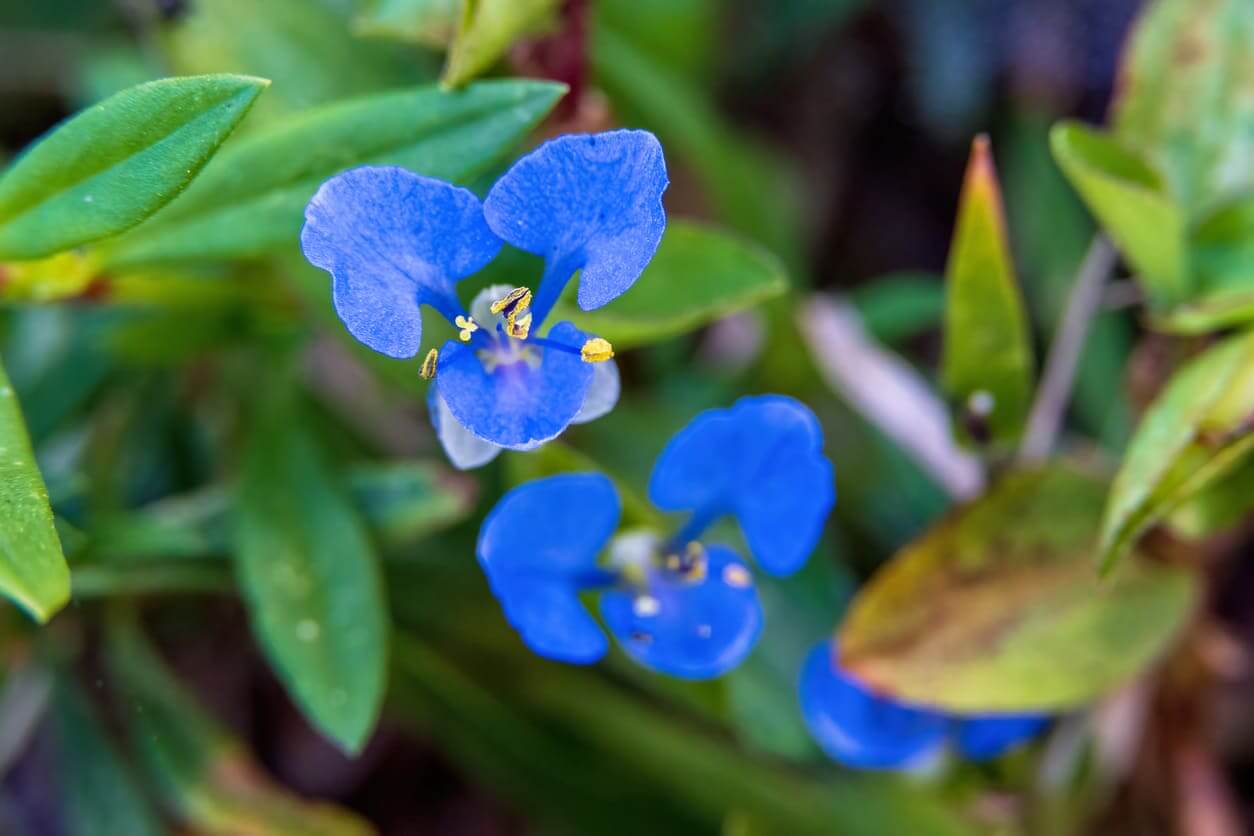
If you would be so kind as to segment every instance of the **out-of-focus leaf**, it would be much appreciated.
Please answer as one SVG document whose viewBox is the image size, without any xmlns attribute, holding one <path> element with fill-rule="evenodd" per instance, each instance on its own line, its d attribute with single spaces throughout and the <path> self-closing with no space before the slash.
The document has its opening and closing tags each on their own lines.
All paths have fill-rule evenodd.
<svg viewBox="0 0 1254 836">
<path fill-rule="evenodd" d="M 1121 84 L 1114 108 L 1114 130 L 1125 146 L 1140 151 L 1163 172 L 1173 198 L 1190 214 L 1246 191 L 1254 182 L 1254 18 L 1254 5 L 1247 0 L 1156 0 L 1144 10 L 1123 60 Z"/>
<path fill-rule="evenodd" d="M 362 522 L 309 432 L 300 425 L 296 409 L 263 408 L 246 452 L 236 517 L 236 566 L 254 630 L 275 670 L 312 723 L 350 753 L 360 750 L 375 725 L 383 696 L 387 668 L 388 612 L 379 566 Z"/>
<path fill-rule="evenodd" d="M 67 602 L 70 590 L 70 578 L 54 523 L 45 484 L 36 463 L 16 395 L 2 365 L 0 365 L 0 594 L 13 600 L 40 622 L 45 622 Z"/>
<path fill-rule="evenodd" d="M 1172 531 L 1184 537 L 1198 539 L 1232 528 L 1248 518 L 1254 507 L 1254 463 L 1248 460 L 1182 503 L 1166 520 Z"/>
<path fill-rule="evenodd" d="M 47 302 L 76 297 L 88 289 L 98 274 L 98 264 L 92 255 L 73 249 L 42 259 L 0 264 L 0 299 L 7 303 L 38 302 Z"/>
<path fill-rule="evenodd" d="M 268 82 L 262 79 L 229 74 L 157 80 L 126 90 L 85 111 L 54 130 L 17 161 L 0 179 L 0 259 L 34 259 L 121 232 L 143 221 L 182 191 L 239 123 Z"/>
<path fill-rule="evenodd" d="M 590 312 L 581 311 L 573 301 L 575 282 L 571 284 L 561 306 L 553 312 L 554 321 L 569 320 L 587 332 L 606 338 L 618 349 L 655 342 L 689 332 L 705 324 L 785 293 L 789 284 L 781 262 L 762 249 L 730 235 L 691 222 L 671 220 L 653 260 L 630 290 L 606 307 Z"/>
<path fill-rule="evenodd" d="M 59 782 L 62 792 L 60 807 L 65 813 L 67 830 L 73 836 L 158 836 L 163 832 L 160 822 L 137 784 L 129 765 L 125 762 L 84 694 L 67 675 L 58 681 L 54 694 L 52 719 L 56 745 Z"/>
<path fill-rule="evenodd" d="M 1156 329 L 1181 334 L 1202 334 L 1254 320 L 1254 198 L 1247 197 L 1222 206 L 1198 222 L 1190 237 L 1190 255 L 1195 291 L 1190 299 L 1155 318 L 1153 324 Z"/>
<path fill-rule="evenodd" d="M 1189 294 L 1186 243 L 1186 219 L 1183 212 L 1170 198 L 1160 176 L 1141 159 L 1109 138 L 1077 123 L 1064 122 L 1054 127 L 1050 137 L 1052 151 L 1061 168 L 1093 214 L 1138 274 L 1153 305 L 1163 310 L 1182 301 Z"/>
<path fill-rule="evenodd" d="M 408 544 L 466 518 L 474 507 L 475 483 L 429 462 L 394 461 L 383 464 L 359 467 L 348 471 L 348 486 L 353 503 L 365 522 L 380 541 L 391 546 Z"/>
<path fill-rule="evenodd" d="M 382 36 L 440 48 L 447 46 L 452 40 L 457 28 L 459 0 L 368 0 L 353 22 L 353 29 L 357 34 L 365 36 Z"/>
<path fill-rule="evenodd" d="M 168 65 L 181 74 L 226 70 L 262 76 L 274 80 L 273 90 L 260 104 L 248 128 L 265 125 L 336 100 L 434 81 L 434 61 L 401 45 L 354 37 L 348 18 L 331 8 L 329 3 L 304 0 L 195 0 L 178 20 L 160 30 L 155 41 Z"/>
<path fill-rule="evenodd" d="M 879 342 L 891 345 L 939 327 L 945 310 L 945 287 L 943 277 L 926 273 L 893 273 L 878 278 L 854 290 L 850 298 L 866 331 Z"/>
<path fill-rule="evenodd" d="M 303 114 L 235 143 L 223 153 L 186 194 L 159 215 L 118 241 L 104 257 L 111 266 L 144 262 L 253 256 L 297 246 L 305 205 L 323 181 L 345 169 L 364 164 L 402 166 L 432 177 L 459 182 L 486 169 L 541 120 L 566 89 L 559 83 L 509 80 L 477 83 L 455 93 L 428 88 L 381 94 L 331 105 Z"/>
<path fill-rule="evenodd" d="M 1139 536 L 1166 514 L 1241 463 L 1254 447 L 1250 421 L 1254 411 L 1254 332 L 1247 332 L 1214 346 L 1175 373 L 1143 417 L 1133 437 L 1113 485 L 1103 518 L 1099 560 L 1103 571 L 1109 571 L 1133 546 Z"/>
<path fill-rule="evenodd" d="M 1162 654 L 1184 625 L 1197 597 L 1196 579 L 1186 570 L 1140 559 L 1130 560 L 1118 577 L 1104 582 L 1094 572 L 1092 559 L 1105 483 L 1061 465 L 1050 469 L 1009 474 L 983 498 L 963 508 L 896 556 L 856 597 L 838 635 L 841 664 L 876 690 L 901 700 L 964 712 L 1056 712 L 1083 705 L 1140 672 Z"/>
<path fill-rule="evenodd" d="M 976 412 L 987 428 L 987 438 L 973 440 L 997 444 L 1013 443 L 1020 436 L 1031 404 L 1033 369 L 1032 350 L 1022 298 L 1016 283 L 998 181 L 987 139 L 979 136 L 973 144 L 963 189 L 946 271 L 946 310 L 941 377 L 947 393 L 958 412 Z"/>
<path fill-rule="evenodd" d="M 171 675 L 134 624 L 117 618 L 110 626 L 107 658 L 111 681 L 124 700 L 131 740 L 150 778 L 157 783 L 170 810 L 196 832 L 221 836 L 367 836 L 374 831 L 355 815 L 328 804 L 307 801 L 287 793 L 263 774 L 243 746 L 212 718 L 193 699 Z"/>
<path fill-rule="evenodd" d="M 505 53 L 516 39 L 544 30 L 551 22 L 561 0 L 459 0 L 461 6 L 456 32 L 449 49 L 447 63 L 442 76 L 442 83 L 449 86 L 459 86 L 486 71 Z"/>
</svg>

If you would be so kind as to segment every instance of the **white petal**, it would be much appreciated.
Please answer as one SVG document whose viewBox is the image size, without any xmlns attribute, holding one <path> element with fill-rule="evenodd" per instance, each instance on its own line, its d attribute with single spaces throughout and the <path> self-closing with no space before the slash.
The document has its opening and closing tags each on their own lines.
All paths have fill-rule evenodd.
<svg viewBox="0 0 1254 836">
<path fill-rule="evenodd" d="M 599 363 L 592 364 L 594 373 L 581 409 L 571 421 L 575 424 L 590 422 L 610 412 L 619 400 L 621 386 L 619 372 L 616 364 L 612 359 Z"/>
<path fill-rule="evenodd" d="M 438 437 L 451 463 L 461 471 L 479 467 L 493 460 L 503 448 L 480 438 L 461 425 L 452 414 L 444 400 L 437 392 L 431 400 L 433 408 L 431 418 Z"/>
</svg>

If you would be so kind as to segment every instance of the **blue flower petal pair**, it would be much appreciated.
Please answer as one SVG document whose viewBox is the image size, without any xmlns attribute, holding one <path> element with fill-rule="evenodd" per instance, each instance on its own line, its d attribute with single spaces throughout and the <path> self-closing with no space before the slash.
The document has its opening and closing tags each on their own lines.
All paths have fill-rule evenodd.
<svg viewBox="0 0 1254 836">
<path fill-rule="evenodd" d="M 1045 715 L 983 715 L 959 716 L 903 704 L 874 694 L 838 667 L 832 642 L 822 641 L 811 650 L 802 669 L 799 691 L 802 713 L 812 736 L 833 760 L 854 768 L 892 770 L 909 769 L 931 761 L 951 742 L 966 758 L 977 761 L 991 760 L 1038 735 L 1050 720 Z"/>
<path fill-rule="evenodd" d="M 674 538 L 650 533 L 625 534 L 610 542 L 618 526 L 621 505 L 611 481 L 597 474 L 564 475 L 527 483 L 507 493 L 484 521 L 477 548 L 478 559 L 512 626 L 536 653 L 565 662 L 592 663 L 608 652 L 608 641 L 580 599 L 581 593 L 600 591 L 600 611 L 608 630 L 632 658 L 649 668 L 692 680 L 717 676 L 738 665 L 754 647 L 762 626 L 762 611 L 750 569 L 730 547 L 700 543 L 705 528 L 723 513 L 740 515 L 742 527 L 764 537 L 774 530 L 784 540 L 790 559 L 799 542 L 815 543 L 834 498 L 829 485 L 819 485 L 811 478 L 821 472 L 830 480 L 831 466 L 821 455 L 822 434 L 808 409 L 792 399 L 772 396 L 743 399 L 730 410 L 714 410 L 701 414 L 680 433 L 657 462 L 652 483 L 661 490 L 695 484 L 699 478 L 719 472 L 714 462 L 689 450 L 672 456 L 675 444 L 682 439 L 699 438 L 712 426 L 719 428 L 733 415 L 735 427 L 772 451 L 771 457 L 733 475 L 722 473 L 724 495 L 742 494 L 737 478 L 754 479 L 765 485 L 775 484 L 778 473 L 805 474 L 809 491 L 829 498 L 821 515 L 809 504 L 807 513 L 767 503 L 783 520 L 769 520 L 760 509 L 745 518 L 741 505 L 707 501 L 676 509 L 694 511 L 692 519 Z M 603 563 L 599 556 L 609 546 L 612 559 Z M 765 553 L 775 558 L 779 551 L 769 542 Z M 805 527 L 800 533 L 787 528 L 793 524 Z M 717 453 L 726 461 L 727 449 Z"/>
<path fill-rule="evenodd" d="M 431 306 L 453 324 L 471 318 L 456 295 L 456 283 L 489 264 L 505 242 L 544 257 L 546 266 L 531 307 L 531 334 L 520 338 L 476 317 L 465 342 L 449 341 L 441 349 L 435 388 L 445 408 L 439 410 L 481 441 L 499 448 L 529 449 L 557 436 L 583 412 L 596 376 L 579 355 L 588 337 L 569 323 L 559 323 L 540 338 L 543 321 L 575 272 L 580 271 L 578 302 L 587 311 L 604 305 L 629 289 L 655 253 L 666 225 L 661 197 L 668 183 L 661 146 L 648 132 L 624 130 L 592 135 L 570 135 L 551 140 L 518 160 L 481 201 L 468 190 L 395 167 L 362 167 L 342 173 L 324 183 L 307 206 L 301 245 L 309 261 L 331 273 L 335 309 L 352 335 L 371 348 L 393 358 L 412 358 L 422 347 L 421 305 Z M 455 463 L 491 458 L 483 451 Z M 454 434 L 446 425 L 441 438 Z"/>
</svg>

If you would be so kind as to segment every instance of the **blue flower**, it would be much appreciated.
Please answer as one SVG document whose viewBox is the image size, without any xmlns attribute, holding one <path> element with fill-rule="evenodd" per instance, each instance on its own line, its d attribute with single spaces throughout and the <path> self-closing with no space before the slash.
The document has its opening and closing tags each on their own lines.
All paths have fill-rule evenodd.
<svg viewBox="0 0 1254 836">
<path fill-rule="evenodd" d="M 768 501 L 765 506 L 781 516 L 772 521 L 763 510 L 752 512 L 747 523 L 740 498 L 751 486 L 734 484 L 735 479 L 750 479 L 768 487 L 780 483 L 779 474 L 831 475 L 831 466 L 822 455 L 822 435 L 808 408 L 787 397 L 744 398 L 729 410 L 711 410 L 699 416 L 676 436 L 656 464 L 652 484 L 674 501 L 667 509 L 692 512 L 687 524 L 671 538 L 652 531 L 630 531 L 615 537 L 620 515 L 619 499 L 611 481 L 598 474 L 569 474 L 526 483 L 506 494 L 485 520 L 478 541 L 477 557 L 507 618 L 528 646 L 545 657 L 572 663 L 592 663 L 608 652 L 608 639 L 580 598 L 587 593 L 600 593 L 600 613 L 609 632 L 639 664 L 689 680 L 715 677 L 738 665 L 753 648 L 762 627 L 762 611 L 750 570 L 731 547 L 701 541 L 708 526 L 723 515 L 737 515 L 743 529 L 756 532 L 749 548 L 769 572 L 779 568 L 761 558 L 779 559 L 780 547 L 763 539 L 772 530 L 784 540 L 789 572 L 802 562 L 792 554 L 801 542 L 814 546 L 834 498 L 830 485 L 807 482 L 810 491 L 827 500 L 821 514 L 809 503 L 804 514 Z M 701 439 L 710 427 L 724 430 L 728 423 L 773 454 L 731 475 L 713 458 L 727 460 L 727 449 L 708 448 L 704 456 L 685 439 Z M 694 485 L 707 476 L 722 479 L 717 496 L 696 496 L 688 506 L 679 497 L 682 487 Z M 801 533 L 788 529 L 792 524 L 806 527 Z"/>
<path fill-rule="evenodd" d="M 908 769 L 931 762 L 951 743 L 965 757 L 979 762 L 992 759 L 1038 735 L 1050 720 L 1046 715 L 1025 714 L 956 715 L 908 705 L 874 694 L 838 667 L 832 642 L 824 640 L 813 648 L 805 661 L 800 679 L 799 695 L 803 716 L 813 738 L 832 759 L 847 766 L 864 769 Z"/>
<path fill-rule="evenodd" d="M 631 287 L 655 253 L 666 225 L 661 197 L 668 183 L 661 147 L 651 133 L 625 130 L 592 135 L 567 135 L 550 141 L 518 160 L 492 188 L 484 202 L 465 189 L 395 167 L 362 167 L 345 172 L 325 182 L 307 206 L 301 244 L 309 261 L 331 273 L 334 308 L 352 335 L 375 351 L 399 359 L 414 357 L 421 349 L 421 305 L 431 306 L 459 329 L 460 338 L 428 353 L 423 375 L 436 378 L 429 401 L 434 426 L 453 463 L 460 467 L 478 467 L 504 448 L 528 450 L 556 437 L 571 423 L 595 418 L 612 408 L 618 394 L 618 376 L 610 344 L 561 321 L 539 336 L 546 319 L 573 274 L 580 273 L 577 301 L 585 311 L 601 307 Z M 466 311 L 456 293 L 456 283 L 480 270 L 496 257 L 504 241 L 545 258 L 545 270 L 534 291 L 499 285 L 481 293 Z"/>
</svg>

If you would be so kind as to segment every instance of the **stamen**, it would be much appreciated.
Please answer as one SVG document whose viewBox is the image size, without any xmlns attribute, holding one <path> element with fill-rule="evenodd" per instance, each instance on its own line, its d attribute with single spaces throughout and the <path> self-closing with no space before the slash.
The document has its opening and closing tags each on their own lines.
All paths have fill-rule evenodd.
<svg viewBox="0 0 1254 836">
<path fill-rule="evenodd" d="M 503 310 L 509 316 L 515 313 L 519 313 L 529 308 L 532 300 L 532 293 L 528 288 L 519 287 L 512 290 L 505 296 L 492 303 L 489 310 L 493 314 L 500 314 Z"/>
<path fill-rule="evenodd" d="M 432 348 L 425 357 L 420 368 L 420 376 L 426 380 L 431 380 L 436 376 L 438 357 L 438 349 Z"/>
<path fill-rule="evenodd" d="M 456 327 L 460 329 L 459 334 L 459 339 L 464 342 L 468 342 L 471 338 L 472 334 L 479 329 L 479 326 L 472 317 L 458 315 L 455 319 L 454 323 Z"/>
<path fill-rule="evenodd" d="M 605 362 L 614 356 L 612 345 L 605 339 L 598 337 L 593 337 L 585 342 L 581 349 L 581 358 L 584 362 L 593 363 Z"/>
<path fill-rule="evenodd" d="M 633 598 L 633 612 L 638 617 L 645 618 L 655 616 L 660 612 L 661 606 L 657 598 L 647 595 L 641 595 Z"/>
<path fill-rule="evenodd" d="M 521 340 L 526 340 L 529 334 L 533 319 L 531 312 L 527 311 L 519 315 L 518 310 L 507 315 L 505 330 L 510 337 Z"/>
<path fill-rule="evenodd" d="M 723 571 L 722 576 L 723 582 L 729 586 L 740 588 L 749 588 L 752 584 L 752 578 L 749 573 L 744 567 L 737 564 L 728 564 Z"/>
<path fill-rule="evenodd" d="M 681 576 L 685 581 L 699 583 L 705 579 L 707 571 L 707 555 L 700 543 L 694 541 L 688 543 L 682 554 L 672 553 L 665 556 L 664 563 L 666 569 Z"/>
</svg>

